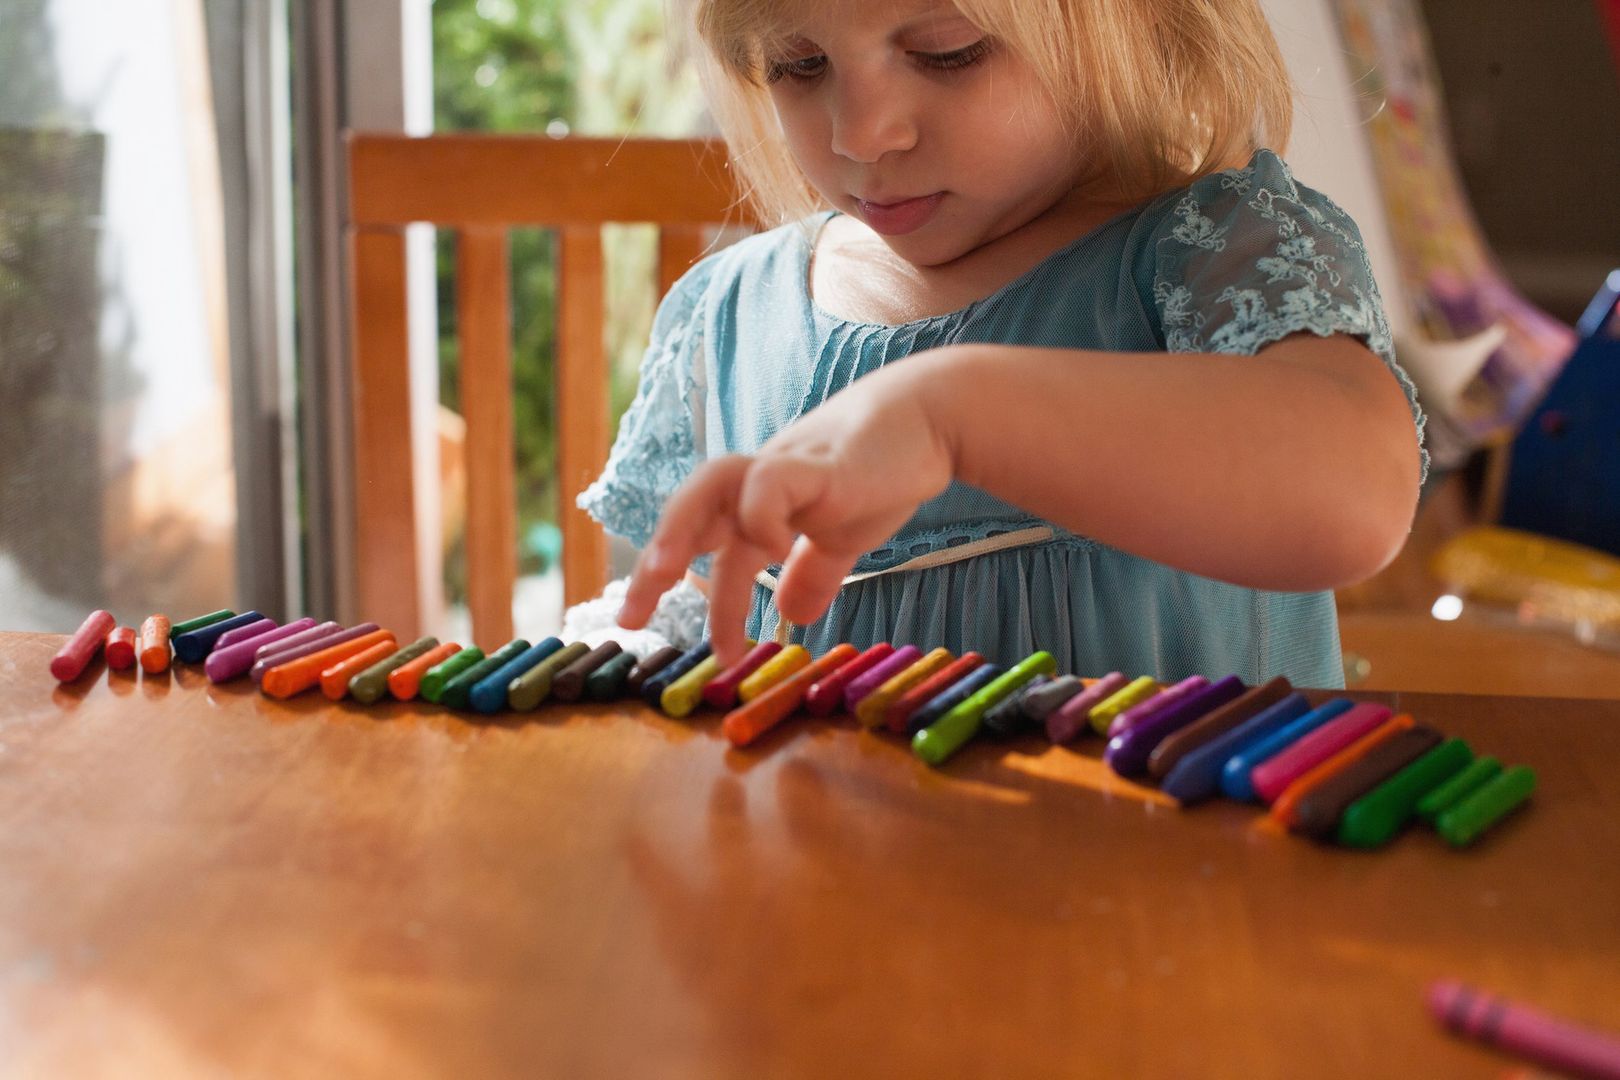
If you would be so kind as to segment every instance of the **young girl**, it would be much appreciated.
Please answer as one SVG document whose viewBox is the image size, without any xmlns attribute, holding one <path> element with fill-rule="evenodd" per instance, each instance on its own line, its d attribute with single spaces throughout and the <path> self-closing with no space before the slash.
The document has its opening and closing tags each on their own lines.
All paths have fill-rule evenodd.
<svg viewBox="0 0 1620 1080">
<path fill-rule="evenodd" d="M 1297 183 L 1269 145 L 1284 146 L 1291 112 L 1288 77 L 1256 0 L 695 0 L 712 105 L 763 220 L 783 223 L 699 262 L 662 303 L 640 380 L 604 474 L 579 500 L 604 526 L 643 547 L 618 621 L 636 629 L 701 554 L 713 648 L 727 662 L 752 638 L 788 635 L 818 655 L 838 642 L 940 645 L 1006 665 L 1042 648 L 1074 674 L 1287 676 L 1300 686 L 1342 686 L 1333 588 L 1372 574 L 1392 558 L 1408 532 L 1426 462 L 1414 389 L 1394 362 L 1388 329 L 1356 225 L 1326 197 Z"/>
</svg>

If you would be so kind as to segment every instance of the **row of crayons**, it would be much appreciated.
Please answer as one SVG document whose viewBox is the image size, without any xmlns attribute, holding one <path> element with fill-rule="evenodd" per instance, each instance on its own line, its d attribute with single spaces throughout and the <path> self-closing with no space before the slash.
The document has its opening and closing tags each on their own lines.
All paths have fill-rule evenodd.
<svg viewBox="0 0 1620 1080">
<path fill-rule="evenodd" d="M 1199 674 L 1169 685 L 1115 671 L 1097 679 L 1058 674 L 1053 655 L 1042 650 L 1007 668 L 976 654 L 878 643 L 863 651 L 844 642 L 817 659 L 802 646 L 754 642 L 741 661 L 724 670 L 706 642 L 686 651 L 671 646 L 639 659 L 611 641 L 595 647 L 550 637 L 535 645 L 519 637 L 491 653 L 425 637 L 402 647 L 392 633 L 371 622 L 349 627 L 307 618 L 281 625 L 255 611 L 239 615 L 226 609 L 173 625 L 161 615 L 148 618 L 138 633 L 95 611 L 51 661 L 59 680 L 74 680 L 102 647 L 109 666 L 162 671 L 171 659 L 200 664 L 215 683 L 248 675 L 269 696 L 284 699 L 318 686 L 329 699 L 373 703 L 387 694 L 484 714 L 531 711 L 548 699 L 610 701 L 633 695 L 679 719 L 705 706 L 726 711 L 720 728 L 732 744 L 745 747 L 800 710 L 816 717 L 846 711 L 866 727 L 908 736 L 918 758 L 939 766 L 983 730 L 1006 737 L 1041 728 L 1053 743 L 1068 743 L 1088 730 L 1108 739 L 1102 760 L 1124 778 L 1157 780 L 1163 791 L 1185 806 L 1218 796 L 1266 805 L 1275 821 L 1292 831 L 1354 847 L 1380 847 L 1418 817 L 1454 846 L 1466 846 L 1527 799 L 1536 785 L 1532 770 L 1473 755 L 1468 745 L 1379 704 L 1336 698 L 1314 707 L 1282 677 L 1248 688 L 1235 675 L 1213 680 Z"/>
</svg>

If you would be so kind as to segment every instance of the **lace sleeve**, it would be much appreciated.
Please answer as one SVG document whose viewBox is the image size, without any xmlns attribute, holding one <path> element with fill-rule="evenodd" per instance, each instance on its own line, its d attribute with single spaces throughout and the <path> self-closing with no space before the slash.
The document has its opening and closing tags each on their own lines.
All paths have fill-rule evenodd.
<svg viewBox="0 0 1620 1080">
<path fill-rule="evenodd" d="M 655 317 L 649 345 L 642 362 L 637 393 L 622 419 L 604 471 L 579 497 L 576 503 L 610 532 L 627 538 L 637 549 L 647 545 L 663 505 L 702 459 L 703 390 L 700 381 L 703 360 L 702 299 L 712 260 L 705 260 L 679 280 L 662 302 Z"/>
<path fill-rule="evenodd" d="M 1407 396 L 1420 444 L 1420 475 L 1426 478 L 1430 456 L 1422 446 L 1425 421 L 1413 383 L 1395 359 L 1390 331 L 1360 232 L 1351 218 L 1325 195 L 1297 183 L 1285 163 L 1272 152 L 1261 149 L 1246 169 L 1221 172 L 1199 179 L 1180 196 L 1156 234 L 1152 293 L 1165 349 L 1174 352 L 1212 352 L 1249 355 L 1293 333 L 1308 332 L 1324 337 L 1343 332 L 1359 338 L 1387 365 Z"/>
</svg>

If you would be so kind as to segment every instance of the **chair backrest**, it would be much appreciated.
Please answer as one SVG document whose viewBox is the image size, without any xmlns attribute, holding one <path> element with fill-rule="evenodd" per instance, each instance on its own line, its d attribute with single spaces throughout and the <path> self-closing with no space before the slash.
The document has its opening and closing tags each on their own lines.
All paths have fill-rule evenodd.
<svg viewBox="0 0 1620 1080">
<path fill-rule="evenodd" d="M 356 611 L 403 634 L 420 632 L 424 614 L 419 593 L 408 363 L 405 225 L 424 222 L 455 231 L 461 402 L 466 423 L 468 600 L 475 641 L 493 646 L 512 638 L 512 599 L 518 563 L 513 443 L 508 230 L 516 225 L 557 229 L 559 240 L 556 417 L 565 604 L 594 596 L 607 581 L 607 546 L 603 531 L 573 503 L 604 466 L 610 442 L 601 227 L 604 223 L 652 223 L 660 228 L 658 268 L 660 296 L 703 251 L 705 226 L 747 223 L 719 140 L 604 139 L 461 134 L 423 137 L 353 133 L 348 138 L 350 271 Z"/>
</svg>

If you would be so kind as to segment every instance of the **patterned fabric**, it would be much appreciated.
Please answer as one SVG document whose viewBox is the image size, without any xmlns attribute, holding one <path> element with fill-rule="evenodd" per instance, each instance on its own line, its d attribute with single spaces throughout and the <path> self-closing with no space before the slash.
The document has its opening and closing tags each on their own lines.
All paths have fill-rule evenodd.
<svg viewBox="0 0 1620 1080">
<path fill-rule="evenodd" d="M 993 294 L 954 312 L 893 326 L 841 320 L 820 309 L 807 292 L 808 270 L 816 232 L 831 214 L 749 238 L 701 262 L 677 284 L 660 309 L 636 398 L 625 416 L 604 474 L 578 500 L 603 525 L 641 547 L 650 537 L 660 505 L 699 461 L 709 456 L 753 452 L 776 432 L 860 376 L 923 349 L 967 341 L 1114 351 L 1250 353 L 1295 332 L 1353 334 L 1386 362 L 1407 394 L 1420 437 L 1423 423 L 1411 383 L 1395 363 L 1389 332 L 1358 231 L 1327 197 L 1297 184 L 1280 158 L 1262 149 L 1244 169 L 1214 174 L 1102 224 Z M 1169 679 L 1234 673 L 1252 682 L 1282 674 L 1302 686 L 1343 685 L 1332 593 L 1279 593 L 1246 588 L 1178 571 L 1055 527 L 1052 540 L 928 570 L 905 572 L 849 584 L 822 619 L 792 633 L 816 655 L 843 640 L 862 647 L 878 640 L 979 651 L 996 663 L 1013 663 L 1039 648 L 1051 651 L 1063 670 L 1089 675 L 1117 670 Z M 934 550 L 1047 523 L 974 487 L 956 483 L 924 505 L 890 542 L 861 556 L 852 572 L 885 569 Z M 765 589 L 757 587 L 747 633 L 768 638 L 778 619 Z M 1426 453 L 1413 467 L 1426 472 Z"/>
</svg>

